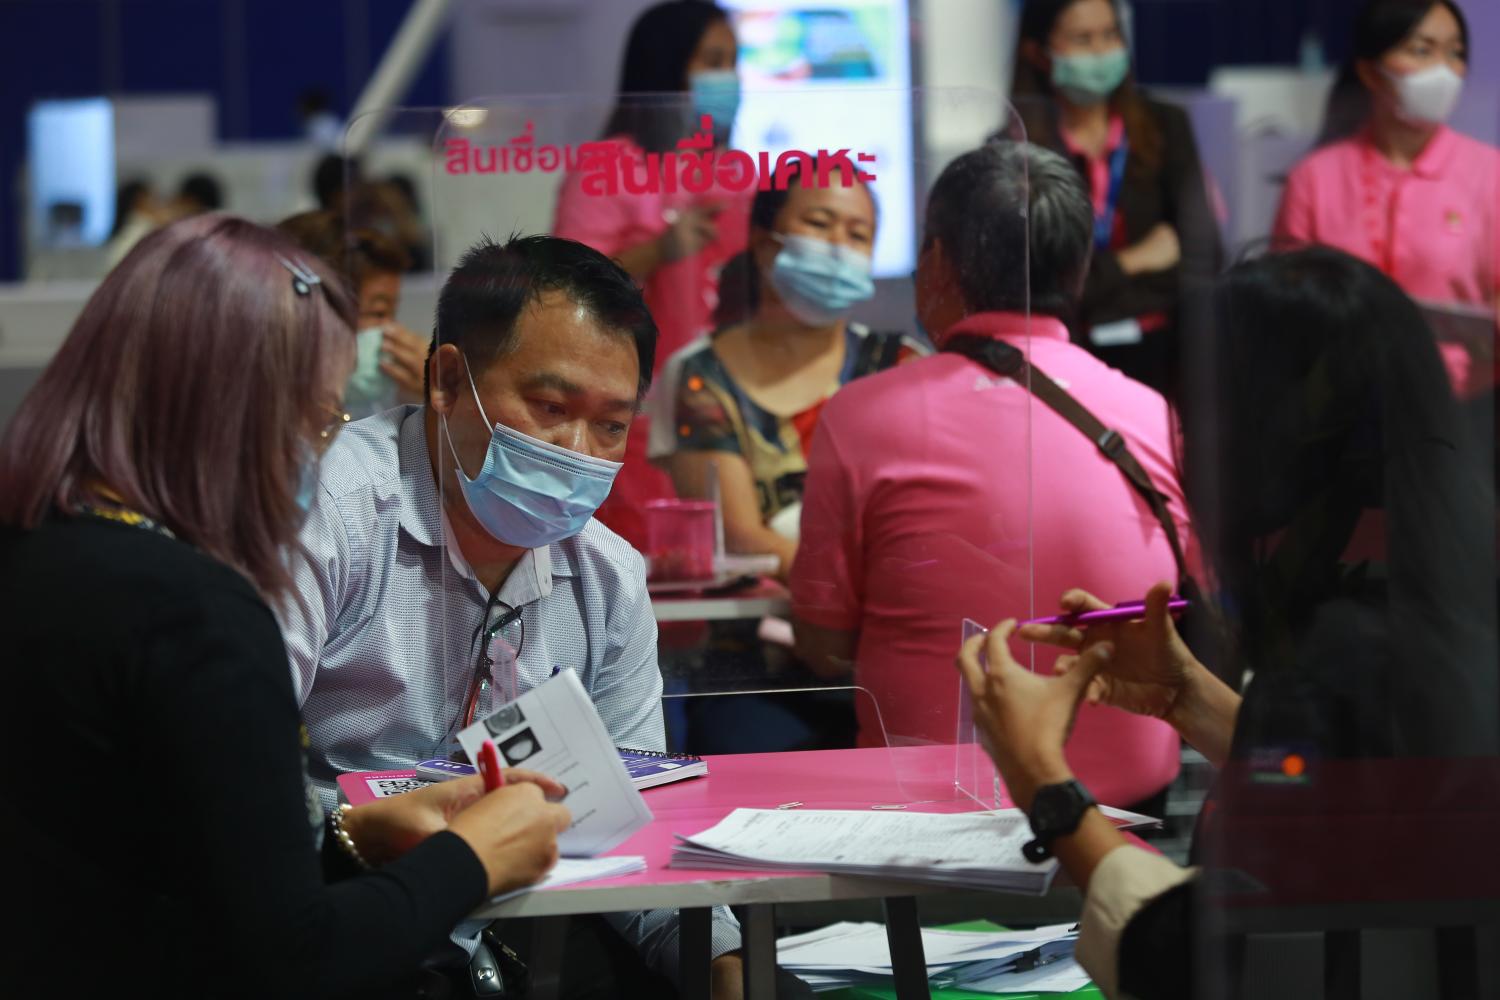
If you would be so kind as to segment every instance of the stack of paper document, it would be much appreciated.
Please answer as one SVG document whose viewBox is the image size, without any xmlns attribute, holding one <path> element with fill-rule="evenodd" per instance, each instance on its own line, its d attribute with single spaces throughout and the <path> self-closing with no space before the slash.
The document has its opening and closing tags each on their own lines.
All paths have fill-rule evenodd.
<svg viewBox="0 0 1500 1000">
<path fill-rule="evenodd" d="M 591 858 L 560 858 L 557 863 L 539 883 L 491 898 L 490 903 L 496 903 L 534 890 L 551 888 L 632 874 L 647 869 L 644 856 L 622 856 Z"/>
<path fill-rule="evenodd" d="M 1090 981 L 1072 957 L 1077 936 L 1075 925 L 1062 924 L 1028 931 L 975 931 L 923 929 L 922 936 L 930 986 L 988 993 L 1035 992 L 1072 992 Z M 777 962 L 819 992 L 856 986 L 877 986 L 894 975 L 884 925 L 846 922 L 778 940 Z"/>
<path fill-rule="evenodd" d="M 957 814 L 858 811 L 770 810 L 740 808 L 712 828 L 691 836 L 679 836 L 670 861 L 673 868 L 755 871 L 810 870 L 1035 894 L 1044 894 L 1057 870 L 1055 859 L 1037 865 L 1025 860 L 1021 848 L 1031 837 L 1028 820 L 1019 810 Z"/>
</svg>

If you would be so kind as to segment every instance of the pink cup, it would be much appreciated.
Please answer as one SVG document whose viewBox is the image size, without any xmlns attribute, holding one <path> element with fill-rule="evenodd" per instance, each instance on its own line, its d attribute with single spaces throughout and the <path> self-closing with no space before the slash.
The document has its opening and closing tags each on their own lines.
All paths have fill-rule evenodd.
<svg viewBox="0 0 1500 1000">
<path fill-rule="evenodd" d="M 663 499 L 646 502 L 647 553 L 651 561 L 651 579 L 662 582 L 709 580 L 714 576 L 715 533 L 715 505 L 709 501 Z"/>
</svg>

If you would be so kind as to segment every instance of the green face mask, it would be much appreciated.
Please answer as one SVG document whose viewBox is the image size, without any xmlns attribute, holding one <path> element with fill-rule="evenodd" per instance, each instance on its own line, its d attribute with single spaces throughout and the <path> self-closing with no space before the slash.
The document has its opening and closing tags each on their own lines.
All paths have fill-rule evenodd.
<svg viewBox="0 0 1500 1000">
<path fill-rule="evenodd" d="M 1088 106 L 1105 102 L 1125 79 L 1129 71 L 1129 56 L 1123 46 L 1106 52 L 1063 55 L 1054 53 L 1051 77 L 1053 85 L 1061 95 L 1074 104 Z"/>
<path fill-rule="evenodd" d="M 383 327 L 372 327 L 359 331 L 356 336 L 356 366 L 345 388 L 345 406 L 357 420 L 397 405 L 396 384 L 380 369 L 384 332 Z"/>
</svg>

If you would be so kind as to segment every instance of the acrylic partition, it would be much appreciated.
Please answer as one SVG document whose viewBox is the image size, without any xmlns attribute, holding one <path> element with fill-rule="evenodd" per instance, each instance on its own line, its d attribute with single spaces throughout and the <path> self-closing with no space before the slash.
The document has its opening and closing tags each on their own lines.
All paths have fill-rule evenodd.
<svg viewBox="0 0 1500 1000">
<path fill-rule="evenodd" d="M 1178 623 L 1187 646 L 1237 697 L 1233 714 L 1201 714 L 1191 697 L 1175 712 L 1209 785 L 1192 826 L 1191 858 L 1210 872 L 1166 919 L 1196 926 L 1193 995 L 1230 995 L 1258 972 L 1242 968 L 1244 934 L 1325 931 L 1322 971 L 1282 964 L 1277 985 L 1287 993 L 1352 995 L 1361 980 L 1405 981 L 1414 996 L 1480 996 L 1480 966 L 1495 956 L 1476 928 L 1500 922 L 1500 880 L 1488 858 L 1500 832 L 1500 658 L 1496 636 L 1495 378 L 1498 168 L 1438 218 L 1424 218 L 1405 187 L 1391 196 L 1392 218 L 1407 231 L 1377 267 L 1327 248 L 1298 247 L 1299 239 L 1345 239 L 1341 233 L 1282 231 L 1273 245 L 1230 255 L 1218 251 L 1212 198 L 1183 190 L 1173 322 L 1166 330 L 1167 389 L 1177 408 L 1179 476 L 1191 510 L 1204 604 Z M 1430 239 L 1455 252 L 1463 275 L 1438 279 L 1438 247 L 1417 248 Z M 1415 962 L 1436 939 L 1436 964 Z M 1144 234 L 1126 232 L 1114 246 L 1126 249 Z"/>
<path fill-rule="evenodd" d="M 490 525 L 494 538 L 547 551 L 548 586 L 574 589 L 587 635 L 549 636 L 531 604 L 510 615 L 511 582 L 489 601 L 460 561 L 446 560 L 432 610 L 446 622 L 444 647 L 431 652 L 459 706 L 450 730 L 546 679 L 556 667 L 577 666 L 591 691 L 634 689 L 644 670 L 659 671 L 667 735 L 673 749 L 718 752 L 859 748 L 862 764 L 828 789 L 826 803 L 972 809 L 994 804 L 993 778 L 977 796 L 971 772 L 981 766 L 971 730 L 960 732 L 960 679 L 953 666 L 963 617 L 993 621 L 1032 613 L 1028 395 L 971 361 L 935 353 L 919 317 L 962 317 L 969 279 L 958 262 L 933 267 L 923 240 L 929 190 L 961 149 L 930 157 L 919 152 L 924 120 L 934 112 L 972 122 L 972 148 L 1022 142 L 1019 120 L 993 91 L 789 89 L 743 95 L 744 128 L 694 110 L 684 95 L 640 95 L 621 105 L 594 97 L 544 95 L 468 101 L 456 109 L 392 109 L 354 122 L 350 132 L 431 129 L 432 170 L 419 192 L 430 226 L 430 266 L 455 306 L 432 320 L 440 345 L 427 374 L 448 409 L 429 438 L 447 530 L 460 537 Z M 825 522 L 798 543 L 805 490 L 828 499 L 841 475 L 838 434 L 861 440 L 858 463 L 880 458 L 886 431 L 904 430 L 909 461 L 954 451 L 954 427 L 883 410 L 879 387 L 912 372 L 916 394 L 926 370 L 957 369 L 967 391 L 1007 396 L 986 425 L 962 431 L 974 455 L 1002 454 L 1009 504 L 977 526 L 948 526 L 916 507 L 903 538 L 865 558 L 851 522 Z M 1024 156 L 1003 218 L 975 219 L 984 267 L 1007 278 L 1013 342 L 1024 351 L 1029 333 Z M 650 531 L 664 506 L 687 525 L 699 500 L 717 504 L 720 540 L 705 570 Z M 656 649 L 642 649 L 633 627 L 658 604 L 688 595 L 709 605 L 705 622 L 662 621 Z M 756 595 L 785 595 L 775 582 L 742 587 L 746 574 L 786 575 L 794 553 L 810 570 L 796 579 L 791 623 L 778 596 L 773 618 L 717 618 L 756 609 Z M 785 149 L 775 123 L 783 117 L 819 123 L 817 148 Z M 614 477 L 597 519 L 575 537 L 554 537 L 597 496 L 600 470 Z M 461 275 L 527 290 L 505 313 Z M 492 340 L 464 339 L 463 329 L 514 322 L 499 366 Z M 807 666 L 812 632 L 841 643 L 843 652 Z M 871 145 L 858 144 L 880 117 L 914 124 Z M 506 443 L 486 452 L 487 428 L 499 423 Z M 511 513 L 475 515 L 489 500 L 497 495 Z M 649 594 L 632 546 L 648 558 Z M 824 444 L 820 413 L 838 420 Z"/>
<path fill-rule="evenodd" d="M 613 259 L 640 288 L 657 334 L 649 367 L 628 338 L 629 308 L 603 321 L 598 303 L 546 317 L 550 286 L 518 312 L 519 352 L 536 332 L 593 346 L 566 355 L 547 392 L 480 418 L 458 356 L 438 355 L 434 381 L 451 389 L 465 472 L 479 475 L 484 424 L 502 422 L 577 453 L 623 460 L 598 518 L 625 542 L 596 527 L 549 546 L 550 586 L 577 587 L 590 643 L 616 643 L 626 624 L 687 589 L 705 621 L 662 621 L 655 650 L 605 651 L 609 668 L 659 670 L 669 744 L 699 753 L 860 747 L 809 806 L 987 809 L 1008 800 L 953 662 L 965 632 L 1056 612 L 1063 591 L 1079 587 L 1114 605 L 1167 580 L 1189 600 L 1165 659 L 1136 623 L 1119 632 L 1110 677 L 1080 708 L 1065 751 L 1069 766 L 1103 803 L 1163 814 L 1171 786 L 1175 831 L 1217 873 L 1189 893 L 1198 996 L 1229 992 L 1241 935 L 1263 930 L 1443 927 L 1444 975 L 1462 975 L 1465 928 L 1495 920 L 1496 870 L 1484 860 L 1500 833 L 1496 613 L 1495 252 L 1491 245 L 1472 294 L 1453 302 L 1329 250 L 1238 251 L 1226 246 L 1212 178 L 1177 178 L 1163 189 L 1176 221 L 1151 270 L 1131 251 L 1154 235 L 1127 211 L 1109 214 L 1110 170 L 1067 193 L 1047 158 L 1006 156 L 1027 139 L 1052 146 L 1045 106 L 1013 109 L 995 92 L 794 89 L 746 95 L 737 124 L 704 117 L 677 95 L 614 102 L 559 95 L 472 101 L 456 109 L 389 114 L 430 129 L 433 168 L 424 186 L 435 275 L 443 279 L 480 241 L 555 235 Z M 494 609 L 446 562 L 447 583 L 430 605 L 448 623 L 446 647 L 431 653 L 459 696 L 478 675 L 477 714 L 566 664 L 533 645 L 542 623 Z M 1143 467 L 1154 500 L 1112 460 L 1114 437 L 1090 438 L 1038 393 L 1039 375 L 1080 399 Z M 1010 343 L 1032 362 L 1009 377 L 935 345 L 967 332 Z M 700 541 L 652 545 L 654 510 L 702 525 L 701 501 L 722 521 L 705 564 Z M 1065 205 L 1090 200 L 1092 264 L 1080 287 L 1055 268 L 1079 216 Z M 644 394 L 621 448 L 618 420 L 601 418 L 564 442 L 547 437 L 578 406 L 635 401 Z M 844 126 L 885 116 L 914 123 L 884 146 L 862 146 Z M 620 287 L 620 272 L 587 255 L 560 288 Z M 448 516 L 467 510 L 444 438 L 434 459 Z M 778 114 L 821 122 L 817 148 L 785 149 Z M 1010 641 L 1018 667 L 1049 675 L 1063 649 Z M 790 580 L 790 611 L 775 585 L 739 586 L 752 568 Z M 609 594 L 591 605 L 584 576 L 615 573 Z M 649 598 L 626 542 L 653 557 Z M 1201 816 L 1182 790 L 1210 784 Z M 1206 776 L 1173 786 L 1184 758 Z M 1205 689 L 1231 710 L 1200 714 Z M 1180 564 L 1156 507 L 1174 524 Z M 924 125 L 942 111 L 942 143 Z M 481 396 L 496 392 L 481 358 Z"/>
</svg>

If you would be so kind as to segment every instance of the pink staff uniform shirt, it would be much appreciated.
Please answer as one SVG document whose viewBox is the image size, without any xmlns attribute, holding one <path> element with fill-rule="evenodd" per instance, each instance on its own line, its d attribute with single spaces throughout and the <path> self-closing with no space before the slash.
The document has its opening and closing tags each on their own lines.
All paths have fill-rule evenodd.
<svg viewBox="0 0 1500 1000">
<path fill-rule="evenodd" d="M 718 202 L 724 207 L 717 219 L 717 238 L 700 253 L 661 265 L 643 281 L 643 296 L 658 326 L 657 366 L 694 339 L 712 331 L 712 315 L 718 303 L 719 274 L 726 262 L 747 247 L 750 193 L 735 193 L 716 186 L 701 195 L 684 191 L 591 195 L 583 190 L 584 171 L 576 171 L 567 176 L 560 191 L 553 227 L 555 236 L 573 239 L 612 257 L 663 234 L 676 214 L 700 202 Z M 609 140 L 621 144 L 625 156 L 644 157 L 642 149 L 624 136 Z"/>
<path fill-rule="evenodd" d="M 583 189 L 584 171 L 575 171 L 566 177 L 560 191 L 553 225 L 554 235 L 579 241 L 611 257 L 663 234 L 675 214 L 701 201 L 721 202 L 725 208 L 718 217 L 717 238 L 700 253 L 661 265 L 643 282 L 643 297 L 658 327 L 654 376 L 668 357 L 698 337 L 711 332 L 713 314 L 718 302 L 719 273 L 727 262 L 747 246 L 750 193 L 732 193 L 717 186 L 700 195 L 683 191 L 591 195 Z M 676 496 L 670 477 L 646 459 L 649 419 L 643 414 L 633 422 L 623 467 L 597 517 L 639 549 L 645 549 L 644 504 L 652 499 Z M 614 137 L 626 156 L 644 156 L 642 149 L 626 137 Z"/>
<path fill-rule="evenodd" d="M 1408 172 L 1395 167 L 1379 153 L 1367 132 L 1327 145 L 1305 158 L 1289 176 L 1274 231 L 1281 240 L 1329 245 L 1358 257 L 1381 269 L 1415 299 L 1495 308 L 1500 289 L 1500 201 L 1500 150 L 1441 126 Z M 1475 363 L 1463 345 L 1447 342 L 1438 344 L 1457 394 L 1470 397 L 1493 384 L 1493 368 Z"/>
<path fill-rule="evenodd" d="M 959 355 L 940 353 L 846 385 L 826 406 L 810 454 L 798 555 L 791 573 L 793 613 L 798 621 L 858 634 L 854 681 L 874 696 L 857 696 L 861 745 L 882 745 L 882 727 L 892 743 L 955 740 L 961 680 L 953 665 L 965 617 L 990 627 L 1003 619 L 1055 613 L 1061 593 L 1079 586 L 1112 603 L 1141 597 L 1156 581 L 1177 578 L 1167 534 L 1126 479 L 1089 439 L 1018 385 Z M 1170 413 L 1161 396 L 1072 345 L 1061 321 L 1041 316 L 1025 316 L 992 313 L 970 316 L 950 331 L 997 337 L 1012 344 L 1120 434 L 1163 494 L 1196 570 L 1197 557 L 1172 456 Z M 1118 805 L 1147 798 L 1171 782 L 1179 767 L 1179 737 L 1166 723 L 1108 708 L 1084 706 L 1069 746 L 1112 755 L 1118 765 L 1107 792 Z M 1057 651 L 1016 641 L 1012 648 L 1019 661 L 1050 672 Z"/>
</svg>

